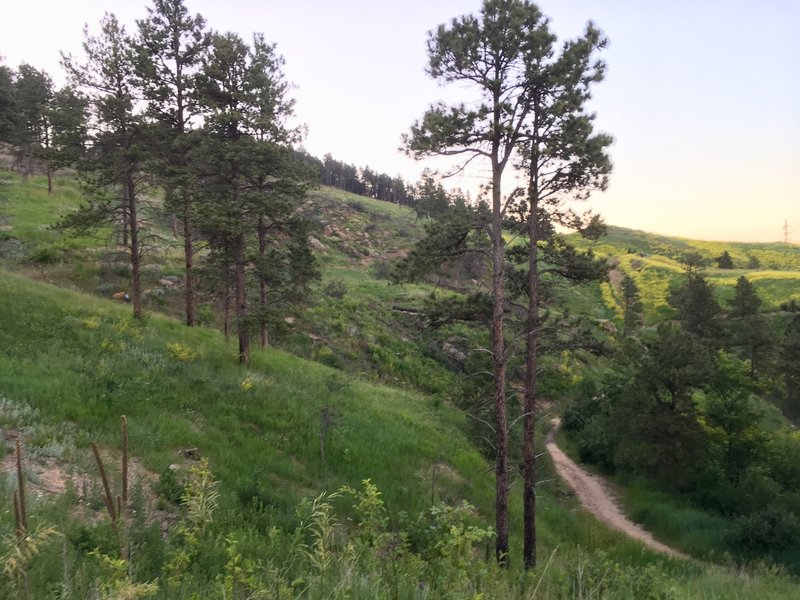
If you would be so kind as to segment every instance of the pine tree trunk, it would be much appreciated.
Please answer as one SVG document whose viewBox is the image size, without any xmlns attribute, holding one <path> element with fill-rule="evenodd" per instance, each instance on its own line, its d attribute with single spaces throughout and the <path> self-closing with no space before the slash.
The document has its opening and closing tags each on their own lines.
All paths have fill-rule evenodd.
<svg viewBox="0 0 800 600">
<path fill-rule="evenodd" d="M 186 325 L 190 327 L 195 326 L 194 274 L 193 271 L 193 250 L 192 225 L 188 208 L 188 200 L 184 194 L 183 236 L 184 240 L 185 276 L 185 303 Z"/>
<path fill-rule="evenodd" d="M 268 347 L 268 334 L 267 325 L 265 320 L 267 303 L 267 295 L 268 289 L 266 280 L 263 274 L 259 274 L 260 301 L 261 316 L 260 323 L 260 344 L 262 348 Z M 258 225 L 259 256 L 263 263 L 267 245 L 266 228 L 262 217 L 260 218 Z"/>
<path fill-rule="evenodd" d="M 223 305 L 223 329 L 226 340 L 230 337 L 230 301 L 231 297 L 230 290 L 230 285 L 227 276 L 224 290 Z"/>
<path fill-rule="evenodd" d="M 246 242 L 244 234 L 239 234 L 236 239 L 235 244 L 235 284 L 236 306 L 237 327 L 239 346 L 239 364 L 249 364 L 250 355 L 249 338 L 247 327 L 246 281 L 245 266 L 245 250 Z"/>
<path fill-rule="evenodd" d="M 523 520 L 523 563 L 526 570 L 536 566 L 536 506 L 535 483 L 536 467 L 535 444 L 535 417 L 537 386 L 538 340 L 538 212 L 538 175 L 535 164 L 536 156 L 534 151 L 531 166 L 529 234 L 529 272 L 528 276 L 529 298 L 526 331 L 526 371 L 524 405 L 523 459 L 524 463 Z"/>
<path fill-rule="evenodd" d="M 52 195 L 53 189 L 53 171 L 51 166 L 48 162 L 46 169 L 47 181 L 47 185 L 48 193 Z"/>
<path fill-rule="evenodd" d="M 130 177 L 126 180 L 125 189 L 130 226 L 130 248 L 132 273 L 131 278 L 131 295 L 133 306 L 133 317 L 139 320 L 142 316 L 141 262 L 141 253 L 138 230 L 137 208 L 136 204 L 135 185 Z"/>
<path fill-rule="evenodd" d="M 128 200 L 126 197 L 123 207 L 122 221 L 123 229 L 122 246 L 127 247 L 128 245 L 128 235 L 129 215 L 129 211 Z"/>
<path fill-rule="evenodd" d="M 509 549 L 508 538 L 508 439 L 506 402 L 505 393 L 506 367 L 504 336 L 504 241 L 502 232 L 501 181 L 501 170 L 495 159 L 493 166 L 492 247 L 492 293 L 493 311 L 491 324 L 494 386 L 495 427 L 496 527 L 496 557 L 501 566 L 507 567 Z"/>
</svg>

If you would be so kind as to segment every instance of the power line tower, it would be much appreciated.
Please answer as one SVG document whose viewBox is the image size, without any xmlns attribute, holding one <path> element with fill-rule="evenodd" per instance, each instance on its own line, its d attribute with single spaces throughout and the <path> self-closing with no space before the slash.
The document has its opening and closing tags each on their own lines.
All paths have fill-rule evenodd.
<svg viewBox="0 0 800 600">
<path fill-rule="evenodd" d="M 789 228 L 788 219 L 785 219 L 783 228 L 784 236 L 784 241 L 785 243 L 789 243 L 789 233 L 790 229 Z"/>
</svg>

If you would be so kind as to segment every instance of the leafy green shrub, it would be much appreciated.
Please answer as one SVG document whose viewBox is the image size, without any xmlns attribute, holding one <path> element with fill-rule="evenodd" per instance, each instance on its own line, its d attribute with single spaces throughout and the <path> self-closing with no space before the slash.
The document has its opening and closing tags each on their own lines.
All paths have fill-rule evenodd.
<svg viewBox="0 0 800 600">
<path fill-rule="evenodd" d="M 53 265 L 61 262 L 63 255 L 62 251 L 56 247 L 51 245 L 46 245 L 38 248 L 27 257 L 27 261 L 42 268 L 46 266 Z"/>
<path fill-rule="evenodd" d="M 154 490 L 160 499 L 173 505 L 178 505 L 186 493 L 184 485 L 180 482 L 177 474 L 175 470 L 168 467 L 160 474 L 158 482 L 154 486 Z"/>
<path fill-rule="evenodd" d="M 371 273 L 374 278 L 384 280 L 392 280 L 395 267 L 394 265 L 394 261 L 387 259 L 382 259 L 374 262 L 371 268 Z"/>
<path fill-rule="evenodd" d="M 356 200 L 348 200 L 346 204 L 348 207 L 357 212 L 360 213 L 366 212 L 366 209 L 362 203 Z"/>
<path fill-rule="evenodd" d="M 800 521 L 797 516 L 779 508 L 770 507 L 739 518 L 736 522 L 736 526 L 728 541 L 734 551 L 748 557 L 760 555 L 774 555 L 784 550 L 797 546 L 800 542 Z"/>
<path fill-rule="evenodd" d="M 345 283 L 340 279 L 331 279 L 323 288 L 323 293 L 330 298 L 339 299 L 343 298 L 348 293 L 348 289 Z"/>
</svg>

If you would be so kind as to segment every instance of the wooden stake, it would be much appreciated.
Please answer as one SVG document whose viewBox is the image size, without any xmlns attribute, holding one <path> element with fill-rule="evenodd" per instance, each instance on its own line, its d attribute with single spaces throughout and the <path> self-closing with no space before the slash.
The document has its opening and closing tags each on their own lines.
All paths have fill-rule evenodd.
<svg viewBox="0 0 800 600">
<path fill-rule="evenodd" d="M 127 418 L 123 414 L 122 419 L 122 494 L 122 507 L 127 510 L 128 502 L 128 435 Z"/>
<path fill-rule="evenodd" d="M 92 447 L 100 473 L 102 482 L 104 487 L 106 507 L 113 524 L 116 525 L 117 520 L 117 516 L 114 505 L 113 497 L 112 497 L 108 480 L 104 466 L 95 442 L 92 442 Z"/>
<path fill-rule="evenodd" d="M 19 523 L 21 526 L 23 532 L 27 532 L 26 499 L 24 488 L 24 481 L 21 458 L 21 445 L 18 439 L 16 442 L 16 465 L 18 484 Z"/>
<path fill-rule="evenodd" d="M 21 519 L 19 497 L 18 492 L 16 489 L 13 494 L 13 499 L 15 515 L 15 519 L 16 533 L 18 541 L 24 537 L 25 533 L 24 529 L 22 526 Z"/>
</svg>

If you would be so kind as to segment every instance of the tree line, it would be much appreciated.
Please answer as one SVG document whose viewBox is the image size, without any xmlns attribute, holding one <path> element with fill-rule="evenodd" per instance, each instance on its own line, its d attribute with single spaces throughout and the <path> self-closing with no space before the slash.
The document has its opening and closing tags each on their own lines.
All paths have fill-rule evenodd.
<svg viewBox="0 0 800 600">
<path fill-rule="evenodd" d="M 212 295 L 220 298 L 227 315 L 231 307 L 235 317 L 241 363 L 249 361 L 250 337 L 257 331 L 262 345 L 268 344 L 267 325 L 277 304 L 302 299 L 319 273 L 307 241 L 310 224 L 301 211 L 308 187 L 317 183 L 320 174 L 298 157 L 294 147 L 301 141 L 301 130 L 290 124 L 294 111 L 281 55 L 258 33 L 248 42 L 236 33 L 211 31 L 202 16 L 190 14 L 182 0 L 155 0 L 130 33 L 113 14 L 105 13 L 96 32 L 86 27 L 81 55 L 61 55 L 69 84 L 56 91 L 48 74 L 23 63 L 16 72 L 0 66 L 0 140 L 14 144 L 15 167 L 29 175 L 36 160 L 45 163 L 51 192 L 53 170 L 73 165 L 80 176 L 85 202 L 79 210 L 63 217 L 57 227 L 77 232 L 111 226 L 130 262 L 130 295 L 135 319 L 142 317 L 142 262 L 154 234 L 148 220 L 152 198 L 163 195 L 163 206 L 172 217 L 174 231 L 183 238 L 186 325 L 196 324 L 196 289 L 200 272 Z M 202 264 L 194 264 L 202 247 Z"/>
<path fill-rule="evenodd" d="M 413 209 L 419 218 L 433 218 L 439 216 L 454 207 L 470 204 L 472 200 L 469 195 L 458 188 L 446 190 L 442 182 L 443 178 L 430 169 L 425 168 L 419 180 L 415 183 L 408 182 L 398 175 L 394 177 L 374 170 L 367 166 L 361 168 L 335 159 L 328 153 L 321 159 L 305 154 L 304 159 L 319 171 L 321 184 L 355 194 L 388 202 Z"/>
<path fill-rule="evenodd" d="M 699 504 L 734 521 L 725 540 L 734 556 L 747 559 L 768 557 L 797 569 L 800 516 L 797 492 L 800 482 L 793 458 L 800 449 L 796 435 L 778 423 L 770 406 L 778 405 L 789 419 L 800 417 L 800 315 L 791 304 L 783 310 L 766 314 L 754 284 L 744 276 L 738 278 L 732 299 L 721 306 L 703 271 L 705 265 L 699 254 L 685 256 L 682 282 L 670 290 L 667 300 L 674 317 L 653 327 L 645 327 L 636 283 L 627 275 L 621 284 L 625 325 L 621 339 L 605 368 L 583 377 L 562 423 L 576 442 L 582 459 L 614 471 L 643 474 Z"/>
<path fill-rule="evenodd" d="M 142 317 L 142 264 L 153 236 L 146 214 L 153 197 L 163 193 L 163 206 L 171 216 L 173 232 L 183 240 L 185 324 L 196 325 L 198 284 L 221 304 L 226 332 L 234 314 L 241 362 L 249 361 L 250 338 L 256 333 L 262 346 L 268 344 L 268 323 L 275 320 L 277 305 L 302 301 L 319 272 L 307 242 L 310 224 L 302 213 L 307 189 L 320 181 L 346 190 L 414 208 L 420 217 L 430 217 L 464 198 L 446 191 L 427 170 L 418 186 L 363 167 L 360 171 L 327 155 L 321 161 L 299 149 L 302 129 L 290 126 L 294 105 L 277 48 L 257 33 L 249 44 L 237 34 L 211 31 L 201 15 L 191 15 L 181 0 L 156 0 L 130 34 L 112 13 L 104 15 L 97 33 L 85 30 L 82 56 L 62 56 L 69 83 L 57 91 L 49 74 L 24 63 L 15 72 L 0 64 L 0 139 L 14 146 L 14 168 L 26 176 L 43 163 L 51 193 L 56 169 L 75 166 L 84 185 L 85 206 L 60 221 L 61 229 L 82 232 L 105 226 L 112 227 L 130 262 L 130 295 L 134 317 Z"/>
</svg>

